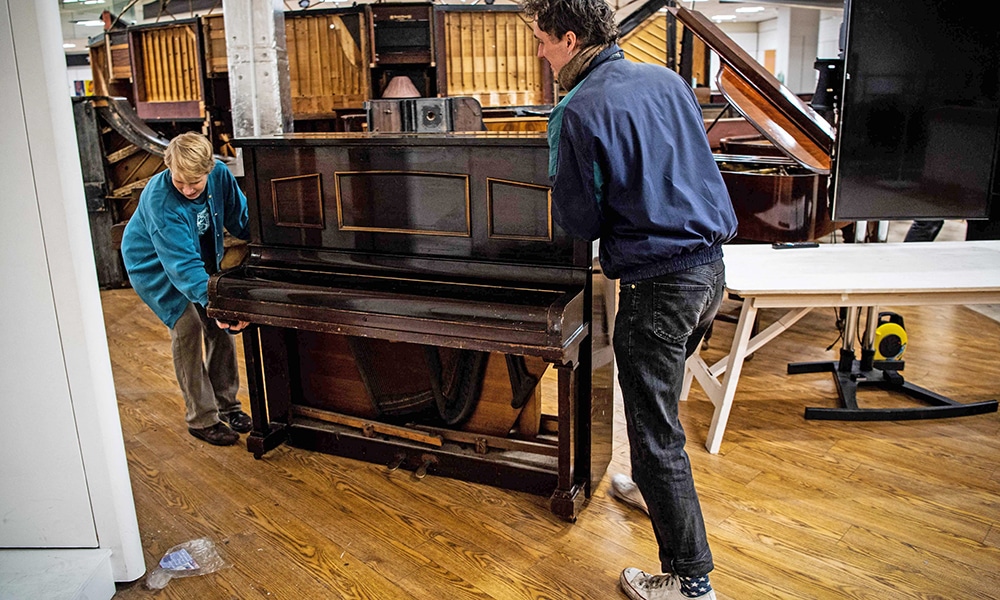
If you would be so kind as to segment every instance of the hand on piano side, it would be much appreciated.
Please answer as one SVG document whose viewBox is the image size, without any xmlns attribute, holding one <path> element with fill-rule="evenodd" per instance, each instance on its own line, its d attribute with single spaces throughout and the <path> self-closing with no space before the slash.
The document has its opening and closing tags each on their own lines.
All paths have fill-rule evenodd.
<svg viewBox="0 0 1000 600">
<path fill-rule="evenodd" d="M 233 321 L 216 319 L 216 322 L 219 328 L 228 330 L 231 333 L 236 333 L 241 331 L 249 325 L 249 322 L 243 321 Z"/>
</svg>

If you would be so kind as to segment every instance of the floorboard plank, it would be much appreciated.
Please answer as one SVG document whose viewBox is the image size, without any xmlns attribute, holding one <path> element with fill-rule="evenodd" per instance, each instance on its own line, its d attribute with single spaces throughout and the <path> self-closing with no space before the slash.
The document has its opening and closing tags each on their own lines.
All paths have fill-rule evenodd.
<svg viewBox="0 0 1000 600">
<path fill-rule="evenodd" d="M 174 580 L 158 593 L 144 589 L 142 581 L 119 584 L 116 598 L 255 598 L 300 600 L 318 598 L 536 600 L 618 598 L 617 572 L 627 566 L 656 569 L 656 545 L 646 516 L 610 496 L 610 473 L 629 470 L 628 446 L 620 397 L 616 401 L 612 466 L 573 525 L 551 515 L 546 498 L 429 475 L 418 481 L 407 471 L 280 445 L 256 461 L 243 444 L 221 449 L 189 436 L 172 364 L 168 331 L 128 288 L 101 292 L 127 456 L 146 563 L 151 570 L 169 547 L 204 535 L 216 542 L 230 566 L 214 574 Z M 714 409 L 696 384 L 680 412 L 716 564 L 712 579 L 720 600 L 973 598 L 1000 600 L 1000 415 L 996 413 L 951 419 L 871 423 L 804 420 L 806 406 L 835 406 L 837 391 L 829 374 L 788 376 L 788 362 L 834 359 L 837 352 L 834 311 L 814 311 L 746 362 L 720 454 L 709 455 L 703 445 Z M 1000 393 L 1000 322 L 965 307 L 899 307 L 911 339 L 904 354 L 906 379 L 963 402 L 993 399 Z M 709 361 L 724 355 L 735 326 L 718 320 L 704 354 Z M 898 405 L 907 399 L 863 391 L 862 403 Z M 543 383 L 543 398 L 551 399 L 554 385 L 550 376 Z M 780 311 L 761 311 L 762 324 L 779 317 Z M 247 407 L 245 382 L 239 396 Z"/>
</svg>

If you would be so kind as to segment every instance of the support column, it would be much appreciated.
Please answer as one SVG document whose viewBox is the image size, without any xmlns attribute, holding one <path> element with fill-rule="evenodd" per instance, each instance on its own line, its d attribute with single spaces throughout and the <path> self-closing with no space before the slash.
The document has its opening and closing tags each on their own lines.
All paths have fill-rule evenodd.
<svg viewBox="0 0 1000 600">
<path fill-rule="evenodd" d="M 287 57 L 283 2 L 279 0 L 242 0 L 223 3 L 233 128 L 234 137 L 274 135 L 293 132 L 289 70 Z"/>
</svg>

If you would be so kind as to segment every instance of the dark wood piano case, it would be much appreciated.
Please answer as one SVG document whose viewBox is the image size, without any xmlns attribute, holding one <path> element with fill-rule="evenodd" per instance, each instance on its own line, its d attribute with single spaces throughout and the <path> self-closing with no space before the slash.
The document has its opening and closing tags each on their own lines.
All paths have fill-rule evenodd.
<svg viewBox="0 0 1000 600">
<path fill-rule="evenodd" d="M 553 223 L 547 173 L 548 150 L 544 134 L 483 132 L 475 134 L 307 134 L 236 140 L 243 149 L 252 232 L 249 260 L 242 266 L 211 278 L 209 315 L 255 323 L 244 337 L 253 425 L 247 447 L 257 457 L 281 443 L 549 496 L 554 513 L 572 521 L 611 460 L 612 357 L 603 282 L 596 285 L 591 244 L 572 239 Z M 555 412 L 494 432 L 474 431 L 461 404 L 505 390 L 508 405 L 526 404 L 537 395 L 537 381 L 547 363 L 559 373 Z M 366 410 L 339 404 L 329 385 L 340 385 L 344 395 L 367 393 Z"/>
</svg>

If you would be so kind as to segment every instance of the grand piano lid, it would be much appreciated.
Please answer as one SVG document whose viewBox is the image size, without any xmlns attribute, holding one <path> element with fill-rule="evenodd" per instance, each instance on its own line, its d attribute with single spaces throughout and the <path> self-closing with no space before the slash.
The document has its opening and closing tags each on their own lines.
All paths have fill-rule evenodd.
<svg viewBox="0 0 1000 600">
<path fill-rule="evenodd" d="M 829 123 L 787 88 L 712 22 L 701 13 L 680 7 L 670 7 L 669 11 L 720 56 L 722 65 L 716 79 L 719 89 L 730 103 L 766 138 L 804 167 L 816 173 L 826 174 L 830 172 L 835 132 Z"/>
</svg>

